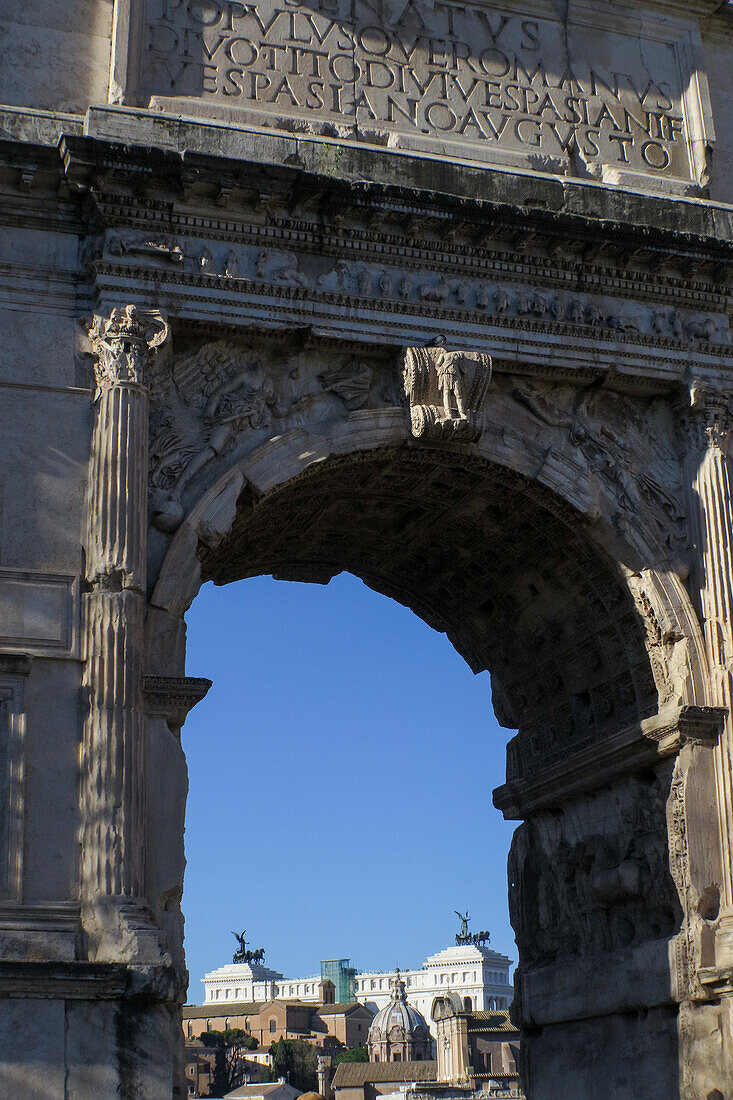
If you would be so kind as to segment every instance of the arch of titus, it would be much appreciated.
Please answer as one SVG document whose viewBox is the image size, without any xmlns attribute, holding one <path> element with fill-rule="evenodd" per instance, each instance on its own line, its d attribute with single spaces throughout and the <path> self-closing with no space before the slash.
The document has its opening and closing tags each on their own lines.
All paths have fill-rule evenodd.
<svg viewBox="0 0 733 1100">
<path fill-rule="evenodd" d="M 523 1030 L 523 1081 L 529 1100 L 733 1100 L 733 500 L 728 453 L 733 427 L 733 193 L 733 17 L 719 0 L 111 0 L 6 0 L 0 6 L 0 1095 L 32 1100 L 166 1100 L 184 1096 L 180 1015 L 187 979 L 182 943 L 183 825 L 187 778 L 180 727 L 210 683 L 185 669 L 185 615 L 200 586 L 263 574 L 322 583 L 346 569 L 442 630 L 475 672 L 489 669 L 498 719 L 516 731 L 495 805 L 518 825 L 509 860 L 509 902 L 519 950 L 514 1017 Z M 437 675 L 435 698 L 449 734 L 462 705 Z"/>
</svg>

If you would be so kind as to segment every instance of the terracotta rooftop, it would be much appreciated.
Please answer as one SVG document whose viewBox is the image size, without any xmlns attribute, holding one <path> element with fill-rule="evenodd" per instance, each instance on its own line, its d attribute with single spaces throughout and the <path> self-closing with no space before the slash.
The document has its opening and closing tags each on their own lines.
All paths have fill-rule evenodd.
<svg viewBox="0 0 733 1100">
<path fill-rule="evenodd" d="M 371 1017 L 374 1014 L 366 1006 L 357 1002 L 347 1002 L 343 1003 L 337 1003 L 320 1005 L 314 1006 L 315 1012 L 320 1016 L 342 1014 L 349 1014 L 358 1009 L 365 1009 Z"/>
<path fill-rule="evenodd" d="M 507 1012 L 487 1011 L 476 1011 L 468 1014 L 468 1032 L 473 1033 L 495 1031 L 519 1035 L 519 1030 L 512 1024 Z"/>
<path fill-rule="evenodd" d="M 193 1005 L 184 1005 L 182 1010 L 183 1020 L 208 1018 L 217 1019 L 227 1016 L 257 1014 L 261 1007 L 261 1003 L 237 1002 L 226 1002 L 221 1004 L 212 1004 L 199 1006 Z"/>
<path fill-rule="evenodd" d="M 257 1097 L 264 1097 L 273 1092 L 281 1090 L 284 1095 L 298 1100 L 302 1094 L 299 1090 L 285 1082 L 281 1081 L 242 1085 L 226 1094 L 227 1100 L 233 1100 L 237 1098 L 253 1100 Z"/>
<path fill-rule="evenodd" d="M 360 1087 L 367 1083 L 386 1082 L 431 1082 L 437 1080 L 437 1061 L 420 1061 L 352 1063 L 342 1063 L 337 1067 L 332 1083 L 334 1088 L 349 1088 Z"/>
</svg>

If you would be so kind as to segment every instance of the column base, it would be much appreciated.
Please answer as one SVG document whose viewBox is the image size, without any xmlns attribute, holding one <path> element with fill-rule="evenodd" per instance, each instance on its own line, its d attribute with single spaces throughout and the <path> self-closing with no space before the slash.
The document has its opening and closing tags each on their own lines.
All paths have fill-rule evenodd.
<svg viewBox="0 0 733 1100">
<path fill-rule="evenodd" d="M 181 1100 L 185 1095 L 180 1005 L 170 998 L 179 984 L 177 973 L 163 968 L 138 968 L 98 963 L 0 963 L 0 1094 L 31 1100 L 53 1100 L 66 1095 L 71 1100 L 100 1100 L 103 1096 L 125 1100 Z"/>
</svg>

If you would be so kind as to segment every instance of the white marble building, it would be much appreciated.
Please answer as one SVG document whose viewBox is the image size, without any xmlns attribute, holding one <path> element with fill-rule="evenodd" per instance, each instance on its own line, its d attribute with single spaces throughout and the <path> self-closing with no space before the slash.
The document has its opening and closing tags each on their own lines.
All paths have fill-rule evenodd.
<svg viewBox="0 0 733 1100">
<path fill-rule="evenodd" d="M 207 973 L 202 980 L 205 988 L 205 1003 L 230 1002 L 260 1003 L 277 998 L 316 1002 L 321 1000 L 320 992 L 321 980 L 320 974 L 304 978 L 287 979 L 279 972 L 259 964 L 231 963 Z"/>
<path fill-rule="evenodd" d="M 408 1002 L 430 1020 L 433 1001 L 436 996 L 451 991 L 461 996 L 465 1007 L 473 1010 L 504 1009 L 511 1003 L 513 988 L 508 977 L 511 959 L 487 947 L 470 944 L 447 948 L 429 957 L 420 968 L 401 972 L 406 988 Z M 321 978 L 317 975 L 302 978 L 286 978 L 279 972 L 257 964 L 229 964 L 204 975 L 205 1003 L 261 1002 L 276 998 L 319 1001 Z M 377 1011 L 388 1003 L 394 971 L 365 971 L 357 974 L 355 980 L 356 1000 Z"/>
<path fill-rule="evenodd" d="M 451 990 L 460 996 L 466 1008 L 473 1010 L 503 1009 L 508 1008 L 513 996 L 513 988 L 509 979 L 510 959 L 487 947 L 472 945 L 452 946 L 428 957 L 421 968 L 401 973 L 405 983 L 408 1001 L 430 1021 L 434 998 Z M 378 1010 L 390 1001 L 390 982 L 394 972 L 360 972 L 356 978 L 356 999 Z"/>
</svg>

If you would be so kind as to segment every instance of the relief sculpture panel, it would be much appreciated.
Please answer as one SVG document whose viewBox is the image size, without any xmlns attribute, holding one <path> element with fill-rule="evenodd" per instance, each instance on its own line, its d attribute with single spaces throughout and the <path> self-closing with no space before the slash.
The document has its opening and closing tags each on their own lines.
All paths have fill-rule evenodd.
<svg viewBox="0 0 733 1100">
<path fill-rule="evenodd" d="M 269 0 L 258 5 L 238 0 L 128 0 L 133 9 L 131 41 L 117 44 L 117 51 L 131 59 L 117 97 L 129 103 L 196 115 L 224 115 L 246 126 L 265 126 L 386 146 L 454 154 L 481 163 L 511 164 L 607 180 L 641 176 L 693 185 L 705 182 L 705 145 L 712 137 L 704 76 L 697 72 L 697 32 L 684 20 L 655 20 L 632 7 L 576 3 L 563 19 L 561 5 L 539 4 L 533 12 L 509 0 L 500 6 L 484 2 L 424 4 L 418 0 L 326 0 L 298 3 Z M 117 35 L 127 35 L 127 22 L 121 19 Z"/>
<path fill-rule="evenodd" d="M 231 464 L 259 443 L 296 428 L 321 432 L 359 408 L 397 403 L 392 380 L 377 363 L 369 363 L 347 354 L 296 352 L 286 349 L 273 353 L 272 349 L 220 339 L 199 344 L 193 350 L 172 357 L 158 369 L 151 388 L 150 465 L 151 506 L 156 527 L 169 533 L 175 530 L 186 513 L 183 502 L 191 482 L 219 463 Z"/>
<path fill-rule="evenodd" d="M 531 416 L 540 440 L 557 450 L 571 448 L 578 463 L 587 470 L 590 489 L 594 497 L 593 512 L 609 520 L 630 545 L 647 554 L 651 545 L 680 572 L 686 574 L 688 543 L 681 465 L 673 445 L 674 435 L 669 405 L 663 401 L 636 400 L 595 383 L 585 388 L 537 385 L 520 380 L 510 389 L 514 401 Z M 644 541 L 640 541 L 640 530 L 643 525 Z"/>
<path fill-rule="evenodd" d="M 363 309 L 385 304 L 390 310 L 444 318 L 470 317 L 475 323 L 499 328 L 558 334 L 563 340 L 593 337 L 620 344 L 646 345 L 667 350 L 683 345 L 721 356 L 731 347 L 731 330 L 723 299 L 672 306 L 642 302 L 619 289 L 590 292 L 574 290 L 560 290 L 477 276 L 474 265 L 460 278 L 450 278 L 423 265 L 385 267 L 387 260 L 340 259 L 277 248 L 164 233 L 143 235 L 132 231 L 120 230 L 106 236 L 103 259 L 114 266 L 115 272 L 154 268 L 166 280 L 195 277 L 198 285 L 222 291 L 300 299 L 305 298 Z M 416 229 L 427 245 L 434 248 L 446 229 L 439 222 L 424 218 Z M 310 220 L 306 199 L 293 195 L 290 201 L 288 217 Z"/>
<path fill-rule="evenodd" d="M 669 865 L 666 807 L 671 785 L 673 764 L 669 762 L 644 775 L 621 780 L 591 799 L 570 804 L 559 814 L 540 813 L 516 831 L 509 859 L 510 913 L 524 967 L 545 965 L 559 958 L 587 957 L 633 947 L 647 940 L 673 935 L 681 928 L 682 910 Z"/>
</svg>

